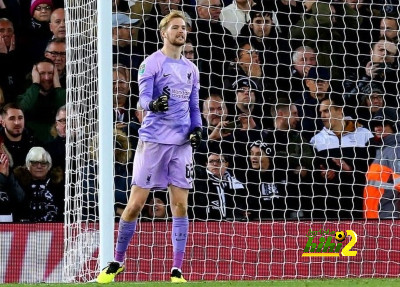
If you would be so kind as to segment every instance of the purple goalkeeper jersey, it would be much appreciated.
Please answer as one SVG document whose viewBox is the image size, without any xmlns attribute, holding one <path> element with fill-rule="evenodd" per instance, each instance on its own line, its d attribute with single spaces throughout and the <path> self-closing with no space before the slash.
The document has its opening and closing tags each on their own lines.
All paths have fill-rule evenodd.
<svg viewBox="0 0 400 287">
<path fill-rule="evenodd" d="M 197 67 L 183 56 L 178 60 L 173 59 L 166 56 L 159 50 L 146 58 L 140 66 L 138 75 L 139 91 L 139 99 L 141 107 L 148 111 L 139 130 L 139 138 L 143 141 L 154 142 L 164 144 L 168 144 L 181 145 L 187 142 L 189 133 L 196 127 L 201 127 L 201 118 L 199 106 L 199 72 Z M 153 112 L 149 111 L 149 105 L 150 101 L 155 100 L 163 93 L 163 88 L 168 86 L 170 90 L 169 109 L 165 112 Z"/>
</svg>

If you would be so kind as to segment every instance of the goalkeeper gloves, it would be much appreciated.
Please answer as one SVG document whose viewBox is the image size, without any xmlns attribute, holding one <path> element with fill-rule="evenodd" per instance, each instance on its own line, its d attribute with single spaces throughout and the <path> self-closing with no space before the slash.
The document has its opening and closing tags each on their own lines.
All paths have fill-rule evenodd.
<svg viewBox="0 0 400 287">
<path fill-rule="evenodd" d="M 190 133 L 189 138 L 191 145 L 194 149 L 197 149 L 199 146 L 201 142 L 202 134 L 202 129 L 199 127 L 197 127 Z"/>
<path fill-rule="evenodd" d="M 170 97 L 170 90 L 168 86 L 166 86 L 163 88 L 163 92 L 161 96 L 157 99 L 149 103 L 149 107 L 150 111 L 157 112 L 163 112 L 168 110 L 168 100 Z"/>
</svg>

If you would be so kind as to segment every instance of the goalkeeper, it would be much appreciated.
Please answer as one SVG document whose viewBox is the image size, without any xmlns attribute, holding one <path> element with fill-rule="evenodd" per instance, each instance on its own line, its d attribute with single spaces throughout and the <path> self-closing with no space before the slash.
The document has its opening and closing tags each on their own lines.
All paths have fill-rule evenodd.
<svg viewBox="0 0 400 287">
<path fill-rule="evenodd" d="M 187 213 L 188 191 L 192 186 L 192 147 L 197 148 L 201 140 L 201 118 L 199 106 L 199 72 L 197 67 L 182 55 L 182 50 L 185 43 L 187 34 L 184 13 L 173 11 L 161 20 L 159 27 L 163 41 L 163 47 L 145 59 L 139 68 L 138 76 L 139 88 L 139 104 L 148 112 L 139 131 L 139 140 L 133 166 L 133 173 L 131 194 L 127 205 L 120 219 L 114 262 L 110 262 L 108 266 L 103 269 L 97 278 L 98 283 L 108 283 L 114 280 L 115 276 L 125 270 L 124 264 L 125 254 L 129 243 L 135 232 L 138 217 L 147 199 L 150 189 L 169 187 L 172 216 L 173 265 L 171 271 L 171 282 L 186 282 L 182 275 L 181 269 L 188 235 L 188 218 Z"/>
</svg>

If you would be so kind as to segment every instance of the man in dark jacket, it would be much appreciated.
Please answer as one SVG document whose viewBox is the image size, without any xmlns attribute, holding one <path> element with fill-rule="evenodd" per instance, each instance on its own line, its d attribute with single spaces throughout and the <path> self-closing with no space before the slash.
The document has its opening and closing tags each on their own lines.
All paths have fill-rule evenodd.
<svg viewBox="0 0 400 287">
<path fill-rule="evenodd" d="M 205 176 L 195 180 L 195 191 L 193 194 L 193 219 L 214 220 L 241 220 L 246 218 L 246 207 L 244 204 L 246 198 L 247 192 L 243 184 L 230 174 L 228 170 L 228 163 L 223 154 L 209 153 L 205 175 Z"/>
<path fill-rule="evenodd" d="M 22 166 L 25 164 L 25 159 L 27 154 L 31 148 L 36 145 L 36 140 L 33 136 L 25 127 L 25 119 L 24 114 L 21 108 L 17 105 L 13 103 L 9 103 L 4 106 L 1 112 L 2 118 L 2 127 L 3 127 L 0 131 L 0 141 L 3 142 L 7 149 L 11 155 L 14 163 L 13 167 Z"/>
</svg>

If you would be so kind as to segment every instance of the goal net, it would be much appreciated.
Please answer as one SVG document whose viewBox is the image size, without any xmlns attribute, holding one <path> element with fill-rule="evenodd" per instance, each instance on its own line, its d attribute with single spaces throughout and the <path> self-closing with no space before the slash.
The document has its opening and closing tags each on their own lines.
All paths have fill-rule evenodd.
<svg viewBox="0 0 400 287">
<path fill-rule="evenodd" d="M 188 38 L 183 54 L 197 65 L 200 71 L 200 104 L 203 120 L 203 142 L 194 155 L 194 189 L 190 191 L 189 204 L 190 231 L 183 270 L 188 280 L 228 280 L 369 277 L 398 277 L 400 249 L 397 243 L 400 236 L 398 206 L 399 176 L 396 138 L 398 117 L 399 71 L 398 66 L 399 6 L 380 1 L 303 1 L 270 1 L 260 1 L 248 11 L 253 1 L 237 1 L 237 6 L 227 1 L 214 0 L 180 1 L 112 1 L 113 21 L 113 74 L 113 103 L 114 125 L 114 162 L 100 163 L 98 157 L 102 133 L 99 129 L 99 81 L 112 81 L 98 76 L 98 0 L 67 0 L 66 5 L 67 46 L 68 128 L 65 216 L 64 281 L 84 282 L 94 280 L 100 269 L 99 258 L 99 165 L 114 165 L 114 173 L 114 203 L 115 225 L 109 231 L 116 235 L 119 218 L 129 196 L 132 163 L 138 139 L 138 130 L 144 113 L 138 105 L 137 77 L 141 61 L 163 45 L 157 29 L 159 22 L 171 9 L 183 10 L 187 14 Z M 168 280 L 172 262 L 171 217 L 167 190 L 153 190 L 140 217 L 137 232 L 128 249 L 125 271 L 116 280 L 136 281 L 147 280 Z M 237 11 L 242 4 L 244 11 Z"/>
</svg>

